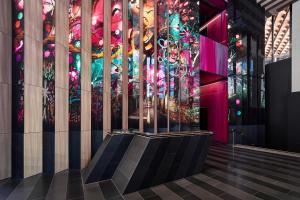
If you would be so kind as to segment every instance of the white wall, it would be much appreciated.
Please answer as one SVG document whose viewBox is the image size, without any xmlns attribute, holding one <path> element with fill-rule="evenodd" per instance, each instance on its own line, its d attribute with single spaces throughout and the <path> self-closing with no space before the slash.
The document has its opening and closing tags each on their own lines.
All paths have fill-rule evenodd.
<svg viewBox="0 0 300 200">
<path fill-rule="evenodd" d="M 297 2 L 293 4 L 292 17 L 292 92 L 300 92 L 300 1 L 297 1 Z"/>
</svg>

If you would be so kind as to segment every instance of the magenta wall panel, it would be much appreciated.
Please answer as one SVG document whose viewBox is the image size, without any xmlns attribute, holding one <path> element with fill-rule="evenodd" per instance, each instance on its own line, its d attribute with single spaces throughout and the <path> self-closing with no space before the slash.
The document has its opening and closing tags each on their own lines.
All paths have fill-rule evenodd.
<svg viewBox="0 0 300 200">
<path fill-rule="evenodd" d="M 208 38 L 203 36 L 200 36 L 200 69 L 207 72 L 220 75 L 223 76 L 227 76 L 228 67 L 228 47 L 227 47 Z"/>
<path fill-rule="evenodd" d="M 227 21 L 228 16 L 227 11 L 224 11 L 218 15 L 209 22 L 208 21 L 207 30 L 207 37 L 208 37 L 226 46 L 228 46 L 228 33 L 227 29 L 228 25 L 228 19 Z"/>
<path fill-rule="evenodd" d="M 227 143 L 228 139 L 228 120 L 227 122 L 228 110 L 227 92 L 228 88 L 227 85 L 227 81 L 221 81 L 212 84 L 206 85 L 201 87 L 201 91 L 200 100 L 201 107 L 209 109 L 208 110 L 208 128 L 209 130 L 214 132 L 214 140 L 219 142 L 226 143 Z"/>
<path fill-rule="evenodd" d="M 212 5 L 213 5 L 217 8 L 221 10 L 225 9 L 226 7 L 226 3 L 229 1 L 227 0 L 209 0 L 208 2 Z"/>
</svg>

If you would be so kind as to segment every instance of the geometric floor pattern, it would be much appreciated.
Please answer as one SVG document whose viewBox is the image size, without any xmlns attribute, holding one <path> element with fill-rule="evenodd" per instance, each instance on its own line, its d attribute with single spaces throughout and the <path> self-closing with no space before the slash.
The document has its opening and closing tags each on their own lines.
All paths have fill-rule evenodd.
<svg viewBox="0 0 300 200">
<path fill-rule="evenodd" d="M 79 200 L 94 200 L 98 199 L 109 200 L 123 200 L 121 199 L 136 200 L 150 199 L 153 200 L 213 200 L 257 200 L 261 199 L 272 200 L 300 200 L 300 158 L 290 157 L 244 149 L 232 149 L 230 145 L 214 144 L 210 148 L 203 173 L 175 181 L 122 196 L 110 181 L 86 185 L 82 184 L 82 179 L 79 171 L 65 171 L 52 176 L 38 175 L 19 181 L 8 179 L 0 181 L 0 200 L 4 199 L 13 200 L 62 200 L 66 199 Z"/>
</svg>

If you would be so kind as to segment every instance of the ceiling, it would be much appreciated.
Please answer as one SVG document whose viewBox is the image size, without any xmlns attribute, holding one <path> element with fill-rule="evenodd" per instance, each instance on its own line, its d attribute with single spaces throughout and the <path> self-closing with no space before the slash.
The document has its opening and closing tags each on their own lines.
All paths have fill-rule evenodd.
<svg viewBox="0 0 300 200">
<path fill-rule="evenodd" d="M 288 54 L 290 49 L 290 12 L 289 8 L 286 8 L 274 16 L 274 56 L 277 57 L 283 56 Z M 265 57 L 269 58 L 272 57 L 272 17 L 268 17 L 266 20 L 265 29 Z"/>
<path fill-rule="evenodd" d="M 272 58 L 272 16 L 274 16 L 274 57 L 279 57 L 284 56 L 289 54 L 290 50 L 290 12 L 289 5 L 290 5 L 298 0 L 256 0 L 259 5 L 265 9 L 267 18 L 266 17 L 265 30 L 265 58 Z"/>
<path fill-rule="evenodd" d="M 261 5 L 261 7 L 265 8 L 267 16 L 274 15 L 276 14 L 287 7 L 291 4 L 299 0 L 256 0 L 257 3 Z"/>
</svg>

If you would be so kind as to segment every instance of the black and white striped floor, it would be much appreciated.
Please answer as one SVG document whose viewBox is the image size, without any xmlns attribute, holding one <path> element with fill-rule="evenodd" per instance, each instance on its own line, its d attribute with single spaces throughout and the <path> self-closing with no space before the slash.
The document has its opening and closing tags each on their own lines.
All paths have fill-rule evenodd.
<svg viewBox="0 0 300 200">
<path fill-rule="evenodd" d="M 27 199 L 34 200 L 40 200 L 45 199 L 50 200 L 71 199 L 75 200 L 84 199 L 88 200 L 101 199 L 113 200 L 126 199 L 140 200 L 144 199 L 189 200 L 218 200 L 222 199 L 231 200 L 253 200 L 257 199 L 286 200 L 293 200 L 300 199 L 300 158 L 285 156 L 255 151 L 247 149 L 235 149 L 233 153 L 231 146 L 216 144 L 211 147 L 203 173 L 190 177 L 122 196 L 118 192 L 114 186 L 110 181 L 86 185 L 82 185 L 81 176 L 80 172 L 72 171 L 67 171 L 59 173 L 52 177 L 39 175 L 25 179 L 21 181 L 14 181 L 10 179 L 4 180 L 0 182 L 0 199 L 17 200 Z"/>
</svg>

